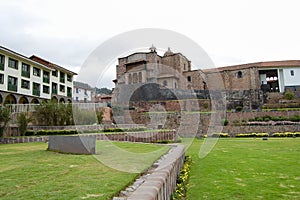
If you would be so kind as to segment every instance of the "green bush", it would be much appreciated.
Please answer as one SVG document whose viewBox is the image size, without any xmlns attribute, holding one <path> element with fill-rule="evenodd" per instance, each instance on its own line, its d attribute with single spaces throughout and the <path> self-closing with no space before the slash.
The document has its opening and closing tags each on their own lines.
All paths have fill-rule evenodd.
<svg viewBox="0 0 300 200">
<path fill-rule="evenodd" d="M 295 97 L 294 93 L 290 92 L 286 92 L 285 95 L 284 99 L 285 98 L 287 100 L 291 100 L 295 99 Z"/>
<path fill-rule="evenodd" d="M 26 113 L 20 113 L 18 116 L 17 122 L 18 124 L 20 136 L 24 136 L 26 132 L 28 124 L 31 120 L 31 118 L 27 116 L 29 115 Z"/>
<path fill-rule="evenodd" d="M 25 133 L 25 136 L 31 136 L 35 135 L 35 132 L 31 130 L 27 130 Z"/>
<path fill-rule="evenodd" d="M 148 129 L 145 127 L 138 127 L 136 128 L 108 128 L 103 130 L 103 132 L 134 132 L 141 131 L 145 131 Z"/>
<path fill-rule="evenodd" d="M 176 181 L 176 188 L 174 193 L 172 194 L 171 199 L 172 200 L 181 200 L 186 198 L 186 193 L 187 191 L 189 178 L 190 174 L 190 170 L 192 163 L 192 159 L 190 156 L 186 156 L 185 159 L 183 166 L 180 171 L 180 173 Z"/>
<path fill-rule="evenodd" d="M 35 135 L 38 136 L 43 136 L 58 135 L 71 135 L 78 134 L 77 130 L 40 130 L 38 131 L 37 131 Z"/>
<path fill-rule="evenodd" d="M 276 133 L 272 134 L 272 137 L 300 137 L 300 132 L 285 132 L 281 133 Z"/>
<path fill-rule="evenodd" d="M 223 126 L 227 126 L 229 123 L 228 119 L 222 119 L 222 122 L 221 122 Z"/>
<path fill-rule="evenodd" d="M 241 112 L 243 108 L 242 106 L 238 106 L 234 109 L 238 112 Z"/>
<path fill-rule="evenodd" d="M 213 133 L 211 137 L 216 137 L 225 138 L 229 137 L 228 133 Z"/>
<path fill-rule="evenodd" d="M 250 133 L 246 134 L 236 134 L 235 138 L 236 137 L 238 138 L 242 138 L 257 137 L 269 137 L 269 134 L 267 133 Z"/>
</svg>

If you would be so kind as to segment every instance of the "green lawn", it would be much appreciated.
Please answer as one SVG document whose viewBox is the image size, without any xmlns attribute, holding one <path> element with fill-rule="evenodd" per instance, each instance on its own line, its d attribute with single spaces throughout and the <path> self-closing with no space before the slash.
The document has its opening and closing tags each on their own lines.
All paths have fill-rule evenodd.
<svg viewBox="0 0 300 200">
<path fill-rule="evenodd" d="M 108 167 L 100 162 L 105 158 L 107 163 L 109 156 L 113 163 L 118 163 L 116 159 L 116 153 L 112 150 L 112 146 L 118 147 L 118 150 L 122 152 L 124 158 L 124 152 L 132 152 L 135 157 L 143 156 L 148 159 L 146 163 L 148 166 L 157 159 L 160 155 L 168 150 L 168 147 L 164 147 L 160 145 L 141 144 L 131 143 L 113 143 L 101 141 L 97 143 L 97 152 L 100 154 L 96 156 L 88 155 L 81 155 L 63 154 L 47 151 L 46 152 L 47 144 L 43 143 L 32 143 L 20 144 L 0 145 L 0 199 L 96 199 L 111 199 L 112 196 L 123 188 L 137 177 L 138 173 L 132 173 L 122 172 Z M 128 169 L 136 165 L 128 165 Z M 145 169 L 144 165 L 138 169 Z M 128 164 L 132 161 L 127 160 Z"/>
<path fill-rule="evenodd" d="M 186 153 L 192 156 L 193 162 L 187 195 L 189 200 L 208 199 L 244 199 L 271 199 L 300 199 L 300 138 L 285 138 L 279 139 L 271 138 L 265 142 L 261 139 L 220 139 L 212 151 L 204 158 L 200 159 L 198 156 L 199 150 L 204 140 L 195 140 Z M 189 139 L 184 139 L 185 143 Z"/>
</svg>

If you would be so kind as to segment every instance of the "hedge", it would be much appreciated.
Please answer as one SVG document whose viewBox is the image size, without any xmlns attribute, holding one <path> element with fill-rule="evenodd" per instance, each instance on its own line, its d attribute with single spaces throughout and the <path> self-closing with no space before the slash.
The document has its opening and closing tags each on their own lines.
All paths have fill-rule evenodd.
<svg viewBox="0 0 300 200">
<path fill-rule="evenodd" d="M 234 137 L 240 138 L 247 137 L 269 137 L 269 134 L 267 133 L 251 133 L 247 134 L 238 134 Z"/>
<path fill-rule="evenodd" d="M 58 135 L 71 135 L 78 134 L 77 130 L 40 130 L 35 132 L 33 131 L 26 131 L 25 136 L 41 136 Z"/>
<path fill-rule="evenodd" d="M 141 131 L 145 131 L 148 129 L 145 127 L 139 127 L 137 128 L 108 128 L 103 130 L 103 132 L 132 132 Z"/>
<path fill-rule="evenodd" d="M 282 133 L 276 133 L 272 134 L 272 137 L 300 137 L 300 132 L 286 132 Z"/>
<path fill-rule="evenodd" d="M 261 122 L 262 121 L 267 122 L 272 120 L 273 121 L 285 121 L 300 122 L 300 115 L 295 115 L 290 117 L 280 116 L 278 117 L 266 115 L 262 117 L 257 117 L 249 119 L 250 122 L 257 121 Z"/>
</svg>

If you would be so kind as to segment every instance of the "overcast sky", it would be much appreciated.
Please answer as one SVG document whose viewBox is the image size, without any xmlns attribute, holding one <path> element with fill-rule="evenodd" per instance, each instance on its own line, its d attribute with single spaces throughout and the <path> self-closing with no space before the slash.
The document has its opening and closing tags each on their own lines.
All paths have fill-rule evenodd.
<svg viewBox="0 0 300 200">
<path fill-rule="evenodd" d="M 8 48 L 27 56 L 35 54 L 69 69 L 78 72 L 81 66 L 93 50 L 98 47 L 101 43 L 118 34 L 135 29 L 144 28 L 157 28 L 168 29 L 183 34 L 198 43 L 209 55 L 217 67 L 222 66 L 252 62 L 274 60 L 300 59 L 300 19 L 299 4 L 297 0 L 274 1 L 252 0 L 230 0 L 184 1 L 180 0 L 162 1 L 153 0 L 149 1 L 133 0 L 108 1 L 92 0 L 81 1 L 71 0 L 8 0 L 10 1 L 0 0 L 0 31 L 0 45 Z M 106 77 L 107 81 L 97 87 L 113 87 L 110 81 L 115 75 L 113 67 L 108 73 L 112 75 Z"/>
</svg>

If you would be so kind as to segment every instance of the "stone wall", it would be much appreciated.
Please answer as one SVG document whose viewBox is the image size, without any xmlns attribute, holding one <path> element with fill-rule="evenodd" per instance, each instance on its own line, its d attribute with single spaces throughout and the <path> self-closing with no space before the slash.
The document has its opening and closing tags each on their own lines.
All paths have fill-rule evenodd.
<svg viewBox="0 0 300 200">
<path fill-rule="evenodd" d="M 48 150 L 60 152 L 64 153 L 83 154 L 95 154 L 96 152 L 96 137 L 94 136 L 87 136 L 80 135 L 76 136 L 49 136 L 48 149 Z"/>
<path fill-rule="evenodd" d="M 298 125 L 290 125 L 268 126 L 257 125 L 255 126 L 224 126 L 222 132 L 227 133 L 231 136 L 235 136 L 236 134 L 255 133 L 269 133 L 271 136 L 273 133 L 294 132 L 300 132 L 300 126 Z"/>
<path fill-rule="evenodd" d="M 149 132 L 134 132 L 122 133 L 94 134 L 80 134 L 80 136 L 86 136 L 93 137 L 95 136 L 97 140 L 105 140 L 118 141 L 139 142 L 151 143 L 154 142 L 168 140 L 172 141 L 176 141 L 178 140 L 178 136 L 175 130 L 174 130 L 169 131 Z M 38 142 L 48 142 L 49 138 L 49 136 L 39 136 L 37 137 L 34 136 L 30 137 L 14 137 L 0 138 L 0 144 L 8 144 L 19 143 Z"/>
<path fill-rule="evenodd" d="M 176 181 L 184 162 L 185 154 L 184 145 L 178 145 L 172 149 L 159 164 L 159 165 L 147 178 L 136 190 L 127 197 L 123 198 L 113 198 L 116 199 L 139 200 L 143 199 L 144 200 L 148 200 L 159 199 L 163 200 L 166 199 L 170 199 L 171 195 L 176 189 Z"/>
</svg>

